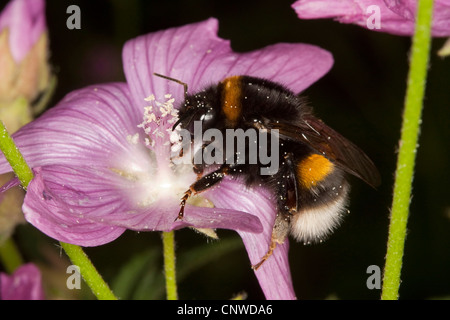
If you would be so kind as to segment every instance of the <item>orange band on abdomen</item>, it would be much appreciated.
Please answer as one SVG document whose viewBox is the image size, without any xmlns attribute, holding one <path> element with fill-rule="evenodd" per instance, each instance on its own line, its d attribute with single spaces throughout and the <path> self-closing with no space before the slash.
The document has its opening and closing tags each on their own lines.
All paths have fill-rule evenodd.
<svg viewBox="0 0 450 320">
<path fill-rule="evenodd" d="M 222 110 L 226 118 L 230 125 L 234 126 L 237 122 L 241 114 L 241 107 L 242 109 L 241 101 L 242 91 L 241 76 L 232 76 L 222 81 Z"/>
<path fill-rule="evenodd" d="M 298 176 L 299 184 L 307 188 L 310 188 L 317 185 L 317 183 L 321 181 L 327 177 L 333 170 L 334 165 L 328 159 L 321 155 L 316 154 L 312 154 L 307 157 L 299 162 L 297 168 L 297 172 Z"/>
</svg>

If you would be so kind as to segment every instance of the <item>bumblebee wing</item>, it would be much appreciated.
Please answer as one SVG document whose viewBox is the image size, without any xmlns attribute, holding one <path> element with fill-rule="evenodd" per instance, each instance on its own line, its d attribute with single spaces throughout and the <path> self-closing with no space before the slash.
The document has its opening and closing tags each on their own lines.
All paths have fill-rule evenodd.
<svg viewBox="0 0 450 320">
<path fill-rule="evenodd" d="M 339 167 L 345 171 L 361 179 L 373 187 L 377 187 L 381 182 L 380 176 L 378 170 L 368 156 L 359 148 L 340 134 L 328 126 L 319 119 L 309 115 L 304 115 L 302 123 L 295 125 L 284 123 L 266 123 L 266 128 L 272 130 L 277 129 L 281 138 L 297 141 L 308 145 L 319 153 L 330 159 Z"/>
</svg>

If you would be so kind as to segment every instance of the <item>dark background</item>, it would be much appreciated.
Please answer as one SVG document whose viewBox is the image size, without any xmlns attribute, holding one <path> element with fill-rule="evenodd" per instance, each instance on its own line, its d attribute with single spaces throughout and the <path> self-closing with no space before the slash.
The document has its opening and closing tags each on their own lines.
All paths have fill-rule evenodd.
<svg viewBox="0 0 450 320">
<path fill-rule="evenodd" d="M 76 1 L 48 0 L 47 5 L 47 18 L 50 36 L 51 62 L 58 78 L 58 85 L 51 106 L 72 90 L 91 84 L 124 80 L 121 58 L 121 49 L 125 41 L 142 34 L 216 17 L 219 21 L 219 37 L 230 39 L 233 50 L 240 52 L 258 49 L 277 42 L 302 42 L 317 45 L 331 52 L 335 60 L 332 70 L 305 92 L 320 117 L 328 124 L 361 147 L 374 161 L 381 172 L 383 183 L 376 191 L 357 179 L 352 179 L 351 212 L 342 226 L 324 244 L 307 246 L 291 242 L 290 257 L 292 275 L 297 296 L 301 299 L 379 299 L 381 290 L 366 288 L 367 266 L 376 265 L 383 269 L 385 255 L 394 176 L 407 76 L 410 39 L 367 30 L 353 25 L 346 25 L 330 20 L 299 20 L 291 6 L 294 1 L 278 0 L 225 1 L 193 0 L 176 1 L 114 0 Z M 432 47 L 411 207 L 400 291 L 400 299 L 425 299 L 450 298 L 450 240 L 449 146 L 450 59 L 437 58 L 436 51 L 444 44 L 444 39 L 433 39 Z M 234 232 L 219 230 L 220 241 L 209 241 L 190 230 L 176 231 L 180 299 L 228 299 L 237 293 L 246 292 L 250 299 L 264 298 L 250 265 L 240 238 Z M 159 233 L 138 233 L 129 231 L 117 240 L 105 246 L 85 249 L 94 263 L 119 296 L 132 299 L 164 298 L 161 241 Z M 44 270 L 59 270 L 60 274 L 45 272 L 44 277 L 50 285 L 46 288 L 49 297 L 64 298 L 93 298 L 89 291 L 69 292 L 57 287 L 65 284 L 67 262 L 54 240 L 49 239 L 30 226 L 20 226 L 15 236 L 27 260 L 39 262 Z M 67 30 L 66 25 L 66 7 L 75 3 L 81 8 L 81 30 Z"/>
</svg>

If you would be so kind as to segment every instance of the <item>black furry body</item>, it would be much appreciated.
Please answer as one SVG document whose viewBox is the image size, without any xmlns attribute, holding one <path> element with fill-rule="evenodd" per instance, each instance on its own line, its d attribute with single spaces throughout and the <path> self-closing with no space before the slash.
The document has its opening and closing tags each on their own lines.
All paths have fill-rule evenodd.
<svg viewBox="0 0 450 320">
<path fill-rule="evenodd" d="M 233 76 L 225 79 L 219 83 L 194 94 L 187 94 L 184 103 L 179 111 L 179 119 L 174 128 L 179 125 L 193 134 L 193 122 L 202 120 L 202 131 L 213 128 L 219 130 L 225 137 L 227 129 L 253 129 L 265 132 L 269 135 L 277 134 L 279 139 L 277 160 L 279 164 L 277 171 L 267 175 L 262 175 L 260 169 L 266 165 L 259 160 L 252 164 L 247 151 L 243 165 L 236 162 L 228 163 L 224 156 L 212 173 L 207 163 L 194 164 L 194 169 L 200 178 L 193 183 L 182 199 L 178 220 L 183 218 L 185 204 L 189 196 L 203 191 L 219 183 L 224 176 L 243 177 L 247 185 L 251 187 L 256 184 L 264 185 L 271 190 L 276 202 L 278 212 L 272 236 L 272 245 L 261 263 L 270 255 L 276 243 L 282 243 L 290 231 L 300 241 L 310 242 L 322 239 L 335 227 L 338 219 L 333 218 L 333 214 L 341 215 L 346 203 L 349 188 L 345 177 L 347 173 L 357 176 L 372 186 L 376 186 L 379 182 L 378 172 L 368 157 L 356 146 L 314 116 L 304 100 L 282 85 L 263 79 L 246 76 Z M 250 150 L 251 146 L 266 147 L 269 155 L 273 151 L 269 145 L 263 146 L 258 140 L 245 139 L 245 150 Z M 330 215 L 330 224 L 322 226 L 322 220 Z M 210 147 L 213 142 L 205 142 L 201 152 Z M 321 222 L 314 226 L 314 216 L 319 217 L 322 211 L 325 214 L 316 220 Z"/>
</svg>

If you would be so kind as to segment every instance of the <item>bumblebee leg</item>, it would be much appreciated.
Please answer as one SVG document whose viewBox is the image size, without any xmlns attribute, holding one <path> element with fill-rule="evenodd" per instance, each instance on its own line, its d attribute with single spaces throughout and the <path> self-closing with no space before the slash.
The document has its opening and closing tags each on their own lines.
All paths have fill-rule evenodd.
<svg viewBox="0 0 450 320">
<path fill-rule="evenodd" d="M 267 252 L 256 265 L 252 265 L 252 269 L 255 270 L 256 270 L 272 255 L 274 250 L 276 247 L 277 243 L 274 238 L 272 233 L 272 236 L 268 251 Z"/>
<path fill-rule="evenodd" d="M 257 264 L 252 266 L 252 270 L 256 270 L 272 255 L 277 244 L 282 244 L 288 236 L 290 228 L 290 219 L 292 215 L 291 211 L 296 211 L 298 199 L 298 192 L 296 178 L 292 158 L 292 154 L 288 154 L 283 158 L 286 163 L 274 178 L 277 181 L 281 181 L 277 185 L 277 208 L 278 212 L 273 227 L 269 247 L 266 253 Z"/>
<path fill-rule="evenodd" d="M 289 231 L 290 215 L 286 213 L 279 213 L 276 218 L 274 226 L 272 231 L 270 244 L 268 249 L 266 253 L 257 264 L 253 265 L 251 269 L 256 270 L 273 254 L 274 249 L 276 248 L 277 244 L 282 244 L 285 240 L 288 235 Z"/>
<path fill-rule="evenodd" d="M 201 148 L 199 149 L 194 157 L 193 171 L 197 176 L 197 180 L 201 179 L 202 175 L 206 166 L 207 167 L 209 166 L 204 163 L 205 162 L 195 163 L 195 159 L 197 158 L 197 154 L 200 154 L 201 157 L 205 151 L 205 149 L 210 145 L 210 141 L 209 143 L 203 143 Z"/>
<path fill-rule="evenodd" d="M 230 167 L 230 164 L 223 164 L 220 168 L 202 177 L 192 184 L 181 199 L 180 210 L 177 217 L 174 221 L 183 219 L 184 215 L 184 211 L 186 203 L 190 196 L 191 196 L 206 190 L 213 186 L 222 180 L 229 171 Z"/>
<path fill-rule="evenodd" d="M 175 220 L 175 221 L 183 219 L 184 215 L 184 210 L 186 203 L 188 199 L 192 194 L 196 192 L 194 188 L 193 190 L 191 185 L 190 189 L 187 190 L 181 199 L 180 206 L 180 210 L 176 219 Z"/>
<path fill-rule="evenodd" d="M 199 164 L 199 165 L 194 164 L 193 166 L 193 170 L 194 172 L 197 176 L 197 180 L 200 180 L 202 177 L 204 170 L 204 166 L 203 164 Z"/>
</svg>

